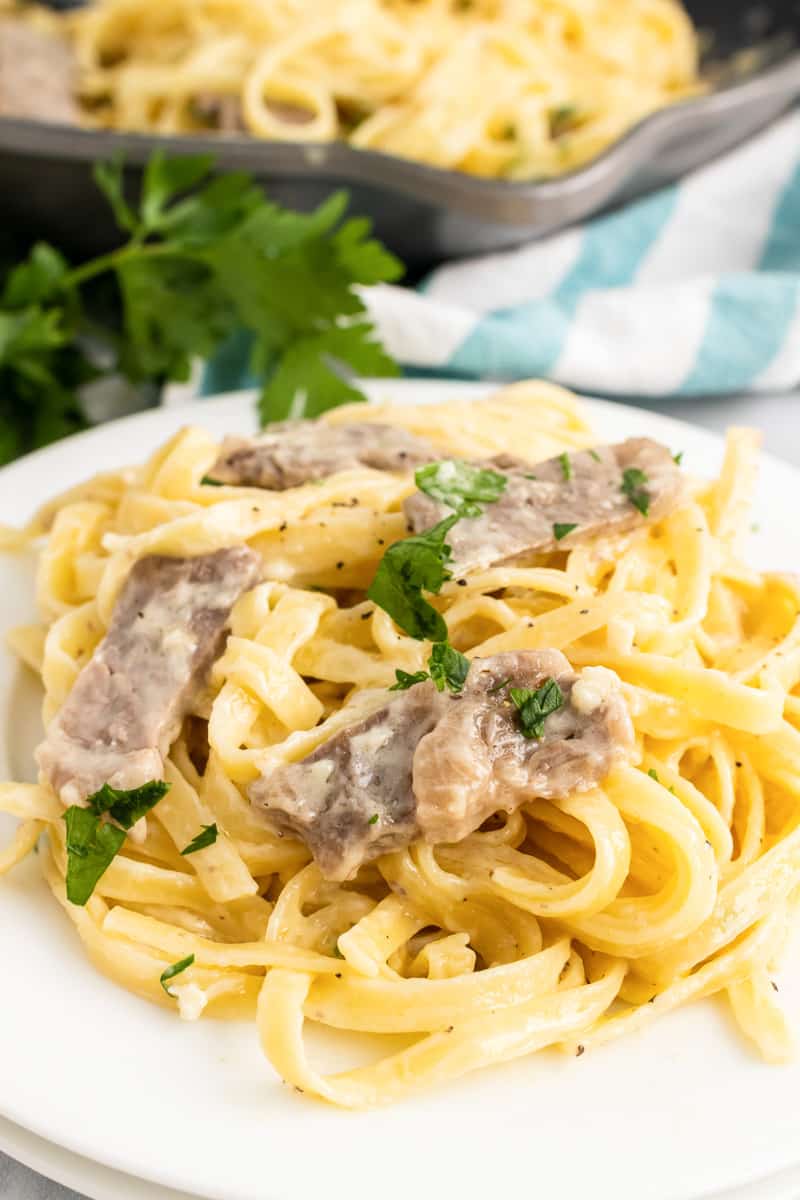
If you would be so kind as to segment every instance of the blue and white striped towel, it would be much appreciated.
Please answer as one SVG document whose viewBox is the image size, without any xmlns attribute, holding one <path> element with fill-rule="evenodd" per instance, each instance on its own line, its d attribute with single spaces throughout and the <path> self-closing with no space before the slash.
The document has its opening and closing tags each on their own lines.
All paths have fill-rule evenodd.
<svg viewBox="0 0 800 1200">
<path fill-rule="evenodd" d="M 586 392 L 633 397 L 727 393 L 751 390 L 785 390 L 800 385 L 800 112 L 794 112 L 756 139 L 674 185 L 619 210 L 520 249 L 456 263 L 437 269 L 417 294 L 395 287 L 374 288 L 367 301 L 387 347 L 404 365 L 467 378 L 513 379 L 541 375 Z"/>
<path fill-rule="evenodd" d="M 635 398 L 722 394 L 755 390 L 787 390 L 800 385 L 800 111 L 795 111 L 758 137 L 678 183 L 615 212 L 515 250 L 449 264 L 437 269 L 416 292 L 391 285 L 365 290 L 363 294 L 384 343 L 400 364 L 414 371 L 474 379 L 507 380 L 543 376 L 588 393 Z M 253 383 L 243 359 L 235 349 L 207 365 L 201 389 L 205 393 Z"/>
</svg>

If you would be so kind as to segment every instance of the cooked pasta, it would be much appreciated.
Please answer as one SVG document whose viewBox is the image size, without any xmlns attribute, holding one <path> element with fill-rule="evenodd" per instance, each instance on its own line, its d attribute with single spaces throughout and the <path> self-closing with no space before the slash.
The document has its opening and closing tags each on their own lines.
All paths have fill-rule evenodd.
<svg viewBox="0 0 800 1200">
<path fill-rule="evenodd" d="M 303 844 L 270 828 L 243 790 L 261 773 L 305 756 L 343 724 L 363 690 L 391 685 L 397 668 L 418 672 L 430 647 L 401 633 L 385 612 L 363 596 L 386 545 L 407 535 L 400 506 L 415 484 L 410 476 L 359 467 L 279 493 L 201 484 L 219 450 L 202 428 L 186 428 L 138 468 L 97 478 L 46 505 L 11 550 L 23 540 L 39 545 L 38 621 L 10 633 L 11 646 L 43 682 L 45 723 L 56 716 L 107 627 L 116 596 L 133 563 L 151 554 L 193 556 L 246 542 L 258 555 L 262 581 L 235 604 L 226 646 L 212 669 L 209 694 L 196 715 L 208 719 L 208 762 L 197 762 L 188 722 L 173 745 L 164 771 L 170 790 L 132 832 L 83 907 L 67 901 L 64 807 L 47 784 L 6 783 L 0 790 L 0 809 L 20 819 L 19 832 L 0 856 L 0 872 L 14 867 L 47 830 L 38 861 L 94 965 L 123 986 L 185 1018 L 234 1017 L 254 1020 L 263 1051 L 280 1076 L 299 1090 L 350 1108 L 397 1100 L 409 1091 L 554 1045 L 579 1054 L 698 998 L 725 992 L 741 1030 L 768 1060 L 785 1059 L 792 1041 L 771 983 L 800 888 L 800 583 L 793 576 L 756 573 L 739 558 L 757 456 L 757 437 L 749 430 L 732 430 L 719 478 L 693 483 L 683 504 L 654 524 L 446 582 L 437 601 L 453 645 L 472 659 L 522 649 L 560 649 L 574 667 L 603 666 L 618 674 L 635 732 L 636 754 L 594 788 L 557 801 L 531 798 L 452 845 L 415 842 L 362 867 L 348 883 L 325 880 Z M 474 459 L 511 451 L 531 463 L 596 443 L 574 397 L 548 384 L 525 382 L 482 401 L 419 407 L 374 405 L 369 418 L 423 435 L 448 454 Z M 395 1037 L 383 1058 L 341 1073 L 323 1074 L 308 1056 L 305 1023 Z M 196 833 L 215 824 L 217 841 L 187 858 L 180 853 Z M 332 426 L 364 419 L 352 406 L 327 415 Z M 161 974 L 191 959 L 165 991 Z"/>
<path fill-rule="evenodd" d="M 697 34 L 679 0 L 329 0 L 324 6 L 311 0 L 96 0 L 68 19 L 78 59 L 80 94 L 87 120 L 112 128 L 174 133 L 216 128 L 266 138 L 313 144 L 343 137 L 352 145 L 488 177 L 528 178 L 565 172 L 590 159 L 646 114 L 699 90 Z"/>
</svg>

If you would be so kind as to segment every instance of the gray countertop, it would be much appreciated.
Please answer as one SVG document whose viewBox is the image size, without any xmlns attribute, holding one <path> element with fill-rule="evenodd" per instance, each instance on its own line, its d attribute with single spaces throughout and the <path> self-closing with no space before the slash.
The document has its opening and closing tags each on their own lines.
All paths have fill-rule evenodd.
<svg viewBox="0 0 800 1200">
<path fill-rule="evenodd" d="M 800 466 L 800 393 L 779 396 L 742 396 L 706 399 L 689 398 L 673 400 L 666 404 L 662 401 L 642 401 L 642 406 L 721 432 L 731 424 L 750 424 L 760 427 L 765 432 L 765 448 L 774 454 Z M 5 1200 L 80 1200 L 78 1193 L 54 1183 L 13 1161 L 0 1152 L 0 1199 Z"/>
</svg>

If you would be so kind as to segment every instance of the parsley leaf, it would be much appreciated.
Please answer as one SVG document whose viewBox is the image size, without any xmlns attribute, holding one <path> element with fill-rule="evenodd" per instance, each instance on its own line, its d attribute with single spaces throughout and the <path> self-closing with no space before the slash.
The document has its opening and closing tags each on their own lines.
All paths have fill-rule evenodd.
<svg viewBox="0 0 800 1200">
<path fill-rule="evenodd" d="M 433 646 L 429 662 L 430 676 L 439 692 L 443 692 L 446 688 L 453 693 L 460 693 L 463 689 L 470 667 L 470 661 L 447 642 L 440 642 Z"/>
<path fill-rule="evenodd" d="M 174 997 L 175 993 L 167 986 L 170 980 L 171 980 L 193 965 L 195 961 L 195 954 L 190 954 L 189 956 L 173 964 L 164 970 L 160 977 L 161 986 L 168 996 Z"/>
<path fill-rule="evenodd" d="M 165 795 L 171 785 L 163 781 L 151 781 L 135 789 L 118 790 L 106 783 L 87 799 L 87 807 L 71 806 L 64 814 L 67 830 L 66 844 L 67 856 L 66 888 L 68 899 L 76 905 L 84 906 L 93 893 L 97 883 L 121 848 L 126 838 L 125 830 L 129 829 Z M 119 824 L 115 825 L 101 819 L 107 813 Z"/>
<path fill-rule="evenodd" d="M 367 321 L 340 327 L 333 327 L 295 339 L 284 352 L 278 366 L 267 370 L 268 378 L 259 403 L 259 410 L 263 424 L 284 419 L 312 418 L 340 405 L 361 402 L 365 399 L 363 393 L 346 379 L 344 372 L 372 377 L 396 375 L 399 370 L 374 337 L 374 330 Z"/>
<path fill-rule="evenodd" d="M 680 451 L 673 454 L 673 460 L 675 464 L 680 466 L 682 462 L 684 455 L 684 451 Z"/>
<path fill-rule="evenodd" d="M 407 690 L 411 687 L 431 679 L 440 693 L 446 689 L 454 693 L 462 692 L 470 667 L 470 661 L 462 654 L 453 648 L 448 641 L 434 643 L 428 662 L 429 672 L 419 671 L 412 674 L 399 669 L 395 671 L 396 683 L 389 688 L 390 691 Z"/>
<path fill-rule="evenodd" d="M 564 705 L 564 695 L 556 680 L 550 678 L 536 690 L 525 688 L 509 688 L 509 694 L 518 711 L 520 730 L 527 739 L 542 738 L 545 719 Z"/>
<path fill-rule="evenodd" d="M 398 691 L 407 690 L 411 687 L 419 683 L 426 681 L 430 677 L 428 672 L 422 670 L 414 673 L 409 673 L 399 668 L 395 670 L 396 682 L 388 689 L 391 691 Z"/>
<path fill-rule="evenodd" d="M 649 777 L 653 779 L 654 781 L 659 782 L 659 778 L 656 768 L 650 768 L 647 773 Z"/>
<path fill-rule="evenodd" d="M 390 615 L 399 627 L 413 638 L 441 642 L 447 641 L 447 628 L 443 617 L 422 595 L 423 589 L 436 595 L 450 575 L 447 565 L 453 554 L 446 542 L 446 535 L 459 518 L 455 513 L 425 532 L 394 543 L 385 553 L 367 593 L 368 598 Z"/>
<path fill-rule="evenodd" d="M 601 457 L 598 452 L 594 449 L 590 449 L 588 452 L 594 461 L 599 463 L 602 461 Z"/>
<path fill-rule="evenodd" d="M 415 481 L 418 488 L 431 498 L 454 510 L 460 517 L 471 518 L 479 516 L 483 511 L 482 504 L 496 502 L 507 487 L 507 476 L 491 469 L 485 469 L 464 461 L 455 459 L 446 459 L 419 468 L 415 473 Z"/>
<path fill-rule="evenodd" d="M 224 482 L 213 478 L 205 474 L 200 481 L 201 486 L 209 486 L 218 487 L 225 486 Z"/>
<path fill-rule="evenodd" d="M 555 523 L 553 526 L 554 537 L 558 542 L 567 536 L 577 528 L 578 528 L 577 524 L 571 523 Z"/>
<path fill-rule="evenodd" d="M 201 832 L 195 836 L 189 844 L 180 852 L 182 856 L 187 856 L 210 846 L 216 842 L 218 837 L 218 829 L 216 823 L 203 826 Z"/>
<path fill-rule="evenodd" d="M 98 882 L 121 848 L 126 838 L 125 831 L 110 823 L 101 822 L 91 809 L 73 805 L 65 811 L 67 860 L 66 891 L 68 900 L 75 905 L 84 906 L 92 895 Z"/>
<path fill-rule="evenodd" d="M 644 486 L 648 481 L 648 476 L 640 468 L 628 468 L 623 471 L 621 490 L 640 513 L 644 516 L 649 516 L 650 495 Z"/>
<path fill-rule="evenodd" d="M 566 451 L 559 454 L 559 461 L 561 468 L 564 481 L 570 481 L 573 473 L 570 459 L 568 454 Z"/>
<path fill-rule="evenodd" d="M 164 781 L 150 781 L 137 788 L 128 790 L 118 790 L 106 783 L 95 793 L 87 798 L 87 804 L 97 817 L 107 813 L 125 829 L 130 829 L 143 816 L 152 809 L 159 800 L 170 790 L 171 785 Z"/>
<path fill-rule="evenodd" d="M 372 826 L 378 823 L 379 817 L 379 813 L 375 813 L 368 819 L 368 825 Z"/>
</svg>

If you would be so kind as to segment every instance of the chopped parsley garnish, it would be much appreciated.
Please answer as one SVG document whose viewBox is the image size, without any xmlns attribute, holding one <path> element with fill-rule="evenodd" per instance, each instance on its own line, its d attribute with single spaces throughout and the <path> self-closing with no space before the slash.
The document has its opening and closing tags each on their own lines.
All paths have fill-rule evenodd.
<svg viewBox="0 0 800 1200">
<path fill-rule="evenodd" d="M 645 472 L 638 468 L 628 468 L 623 471 L 621 490 L 640 513 L 644 516 L 649 516 L 650 496 L 644 485 L 648 483 L 648 477 Z"/>
<path fill-rule="evenodd" d="M 568 454 L 566 451 L 559 454 L 559 461 L 564 481 L 570 481 L 572 477 L 572 465 Z"/>
<path fill-rule="evenodd" d="M 396 542 L 386 550 L 367 593 L 368 598 L 385 611 L 405 633 L 416 639 L 444 643 L 448 642 L 448 631 L 443 617 L 423 596 L 423 591 L 438 595 L 444 582 L 451 578 L 449 564 L 453 556 L 451 547 L 446 540 L 447 534 L 461 518 L 478 516 L 483 511 L 480 505 L 496 501 L 507 487 L 507 477 L 496 471 L 476 467 L 460 460 L 444 460 L 418 469 L 415 476 L 418 487 L 429 496 L 455 509 L 454 513 L 426 531 Z"/>
<path fill-rule="evenodd" d="M 418 488 L 432 499 L 441 503 L 454 510 L 459 517 L 474 518 L 482 514 L 484 504 L 496 502 L 507 487 L 507 476 L 491 469 L 485 469 L 457 459 L 446 459 L 419 468 L 415 474 L 415 481 Z"/>
<path fill-rule="evenodd" d="M 656 768 L 650 768 L 647 773 L 649 777 L 655 781 L 660 783 L 659 778 Z"/>
<path fill-rule="evenodd" d="M 487 690 L 487 694 L 495 694 L 501 691 L 510 683 L 512 677 L 506 677 L 499 681 Z"/>
<path fill-rule="evenodd" d="M 531 739 L 543 737 L 544 723 L 547 717 L 562 707 L 564 703 L 564 695 L 556 680 L 550 678 L 537 689 L 519 688 L 509 688 L 509 694 L 518 711 L 519 725 L 523 736 Z"/>
<path fill-rule="evenodd" d="M 452 557 L 452 551 L 446 540 L 447 534 L 459 519 L 458 514 L 453 514 L 425 532 L 394 543 L 386 550 L 367 594 L 369 599 L 389 614 L 401 629 L 415 639 L 442 642 L 447 641 L 447 628 L 443 617 L 422 595 L 423 589 L 433 594 L 438 594 L 443 584 L 451 575 L 447 565 Z"/>
<path fill-rule="evenodd" d="M 379 813 L 375 813 L 369 818 L 368 825 L 373 826 L 378 823 L 379 818 Z"/>
<path fill-rule="evenodd" d="M 169 790 L 171 785 L 164 781 L 150 781 L 137 788 L 126 790 L 118 790 L 106 783 L 95 793 L 88 798 L 87 803 L 97 816 L 107 813 L 126 830 L 132 828 L 142 816 L 146 815 Z"/>
<path fill-rule="evenodd" d="M 601 457 L 597 451 L 591 448 L 588 452 L 591 457 L 595 461 L 599 463 L 602 461 Z"/>
<path fill-rule="evenodd" d="M 388 690 L 395 691 L 407 690 L 413 686 L 430 678 L 429 673 L 423 670 L 413 673 L 409 673 L 399 668 L 395 670 L 396 682 Z"/>
<path fill-rule="evenodd" d="M 428 662 L 429 672 L 419 671 L 412 674 L 399 669 L 395 671 L 396 683 L 390 687 L 390 691 L 406 690 L 419 683 L 431 679 L 440 693 L 446 689 L 456 694 L 462 690 L 470 668 L 470 662 L 465 656 L 453 648 L 447 641 L 434 643 Z"/>
<path fill-rule="evenodd" d="M 528 473 L 523 476 L 527 479 L 534 481 L 538 481 L 538 476 L 533 473 Z"/>
<path fill-rule="evenodd" d="M 429 661 L 430 676 L 439 692 L 443 692 L 446 688 L 453 693 L 460 693 L 464 686 L 470 667 L 470 662 L 466 657 L 455 649 L 447 642 L 434 644 Z"/>
<path fill-rule="evenodd" d="M 673 460 L 676 465 L 681 465 L 683 459 L 684 453 L 683 451 L 678 451 L 673 456 Z"/>
<path fill-rule="evenodd" d="M 68 900 L 75 905 L 84 906 L 92 895 L 98 882 L 120 850 L 126 838 L 126 832 L 117 826 L 100 820 L 91 809 L 72 805 L 65 813 L 67 861 L 66 892 Z"/>
<path fill-rule="evenodd" d="M 160 982 L 162 987 L 168 996 L 174 997 L 175 993 L 167 986 L 170 980 L 171 980 L 193 965 L 195 961 L 195 954 L 190 955 L 166 968 L 160 977 Z"/>
<path fill-rule="evenodd" d="M 213 478 L 205 474 L 200 481 L 201 485 L 206 486 L 220 487 L 225 486 L 224 482 Z"/>
<path fill-rule="evenodd" d="M 333 957 L 340 959 L 344 959 L 344 956 L 340 950 L 337 940 L 334 944 L 332 951 Z"/>
<path fill-rule="evenodd" d="M 126 838 L 125 830 L 129 829 L 155 805 L 169 789 L 170 785 L 163 781 L 151 781 L 138 788 L 127 790 L 118 790 L 106 784 L 87 799 L 87 807 L 73 806 L 65 811 L 67 860 L 66 892 L 70 903 L 84 906 L 92 895 L 98 882 L 120 850 Z M 106 813 L 116 821 L 117 825 L 101 820 Z"/>
<path fill-rule="evenodd" d="M 210 846 L 216 842 L 218 837 L 218 828 L 215 822 L 212 824 L 203 826 L 201 832 L 195 836 L 189 844 L 180 852 L 182 856 L 187 856 Z"/>
<path fill-rule="evenodd" d="M 576 523 L 555 523 L 553 526 L 554 538 L 559 541 L 566 537 L 578 527 Z"/>
</svg>

